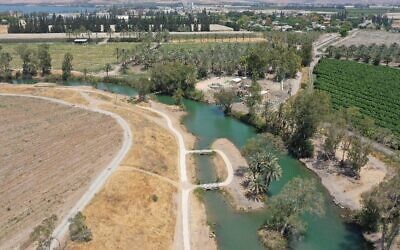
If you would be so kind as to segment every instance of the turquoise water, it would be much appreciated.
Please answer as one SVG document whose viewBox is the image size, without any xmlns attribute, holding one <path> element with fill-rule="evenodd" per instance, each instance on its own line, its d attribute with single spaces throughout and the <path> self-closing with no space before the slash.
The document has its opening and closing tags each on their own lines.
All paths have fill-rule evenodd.
<svg viewBox="0 0 400 250">
<path fill-rule="evenodd" d="M 218 192 L 206 192 L 205 199 L 209 221 L 214 223 L 219 249 L 263 249 L 258 240 L 257 231 L 264 221 L 267 211 L 245 213 L 234 211 L 223 196 Z M 309 250 L 314 249 L 334 250 L 345 249 L 364 249 L 368 248 L 359 230 L 354 225 L 346 224 L 340 216 L 341 212 L 339 208 L 333 204 L 329 195 L 318 181 L 319 190 L 325 194 L 325 215 L 321 217 L 309 216 L 303 216 L 308 225 L 307 233 L 301 240 L 290 243 L 293 249 Z M 240 149 L 248 140 L 256 135 L 253 128 L 235 119 L 225 116 L 218 107 L 185 99 L 184 104 L 188 114 L 183 121 L 188 130 L 199 138 L 196 147 L 200 149 L 208 148 L 211 143 L 218 138 L 226 138 L 232 141 Z M 297 160 L 287 155 L 281 155 L 279 162 L 283 169 L 283 177 L 277 182 L 272 183 L 270 190 L 270 195 L 276 195 L 287 182 L 296 177 L 316 179 L 315 175 L 309 171 Z M 199 178 L 202 183 L 215 180 L 215 176 L 212 165 L 208 157 L 198 157 L 197 162 Z M 158 100 L 165 103 L 171 103 L 170 97 L 161 96 Z"/>
</svg>

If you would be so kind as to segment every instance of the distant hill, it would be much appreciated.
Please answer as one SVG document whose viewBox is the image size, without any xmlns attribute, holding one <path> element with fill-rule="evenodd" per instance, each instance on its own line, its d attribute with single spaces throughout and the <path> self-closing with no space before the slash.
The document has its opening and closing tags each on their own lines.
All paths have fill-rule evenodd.
<svg viewBox="0 0 400 250">
<path fill-rule="evenodd" d="M 86 4 L 110 4 L 137 3 L 141 3 L 139 2 L 148 3 L 154 2 L 165 3 L 190 2 L 201 3 L 214 3 L 218 2 L 223 3 L 231 3 L 235 2 L 240 3 L 244 3 L 261 2 L 270 3 L 285 4 L 292 3 L 305 4 L 303 3 L 312 4 L 373 4 L 400 4 L 400 0 L 215 0 L 185 0 L 181 1 L 177 0 L 110 0 L 47 0 L 0 0 L 0 4 L 63 4 L 67 5 Z"/>
</svg>

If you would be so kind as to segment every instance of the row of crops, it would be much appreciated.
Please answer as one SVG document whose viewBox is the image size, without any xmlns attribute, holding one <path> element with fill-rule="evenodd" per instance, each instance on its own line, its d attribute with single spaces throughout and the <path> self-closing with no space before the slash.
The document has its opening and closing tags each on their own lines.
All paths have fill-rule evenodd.
<svg viewBox="0 0 400 250">
<path fill-rule="evenodd" d="M 326 91 L 331 95 L 333 107 L 336 109 L 349 107 L 353 106 L 359 108 L 361 113 L 374 119 L 376 125 L 385 128 L 390 129 L 395 135 L 400 136 L 400 70 L 383 66 L 374 66 L 350 61 L 331 59 L 322 59 L 313 72 L 318 76 L 314 88 Z"/>
</svg>

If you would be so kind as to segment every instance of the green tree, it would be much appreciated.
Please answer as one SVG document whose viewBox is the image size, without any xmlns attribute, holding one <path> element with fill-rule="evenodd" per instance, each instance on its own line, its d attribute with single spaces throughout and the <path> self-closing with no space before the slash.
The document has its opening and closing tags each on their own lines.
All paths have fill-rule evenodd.
<svg viewBox="0 0 400 250">
<path fill-rule="evenodd" d="M 140 77 L 134 84 L 134 86 L 138 93 L 138 97 L 139 101 L 143 101 L 146 99 L 146 95 L 148 95 L 152 89 L 151 82 L 148 77 Z"/>
<path fill-rule="evenodd" d="M 259 83 L 253 78 L 252 83 L 249 89 L 249 93 L 245 100 L 246 104 L 249 109 L 249 113 L 252 118 L 255 114 L 256 112 L 255 108 L 256 110 L 257 105 L 261 103 L 262 98 L 261 93 L 261 87 Z"/>
<path fill-rule="evenodd" d="M 257 199 L 261 199 L 267 193 L 270 183 L 273 181 L 279 180 L 282 175 L 282 170 L 278 162 L 278 158 L 272 153 L 268 152 L 264 149 L 265 150 L 257 150 L 249 155 L 247 158 L 251 174 L 250 183 L 250 191 L 251 196 Z"/>
<path fill-rule="evenodd" d="M 302 179 L 298 178 L 294 178 L 284 186 L 281 192 L 277 195 L 271 198 L 267 205 L 268 216 L 262 228 L 280 233 L 283 237 L 295 237 L 301 235 L 305 232 L 306 224 L 300 217 L 306 213 L 316 215 L 322 215 L 324 212 L 324 207 L 323 196 L 318 190 L 315 181 Z"/>
<path fill-rule="evenodd" d="M 87 227 L 86 222 L 86 217 L 80 212 L 79 212 L 72 218 L 70 218 L 69 233 L 71 241 L 82 242 L 87 242 L 92 240 L 92 235 L 91 230 Z"/>
<path fill-rule="evenodd" d="M 388 181 L 385 181 L 380 184 L 370 192 L 363 195 L 363 201 L 362 199 L 363 208 L 359 216 L 359 220 L 364 229 L 368 232 L 372 232 L 381 231 L 382 233 L 380 244 L 380 249 L 385 250 L 390 249 L 394 239 L 398 235 L 400 228 L 400 175 L 398 174 Z"/>
<path fill-rule="evenodd" d="M 340 112 L 336 112 L 330 117 L 328 126 L 325 130 L 326 139 L 325 139 L 323 147 L 325 157 L 329 159 L 331 159 L 335 157 L 336 150 L 338 149 L 339 145 L 343 138 L 345 134 L 345 122 L 344 118 L 342 118 Z"/>
<path fill-rule="evenodd" d="M 30 240 L 37 243 L 37 249 L 40 250 L 45 250 L 50 248 L 51 240 L 52 242 L 52 236 L 51 238 L 52 233 L 55 228 L 55 224 L 57 221 L 57 217 L 56 215 L 52 215 L 52 216 L 43 220 L 42 223 L 34 228 L 30 235 Z"/>
<path fill-rule="evenodd" d="M 22 67 L 23 71 L 22 73 L 25 78 L 31 78 L 31 77 L 36 75 L 37 73 L 37 59 L 36 52 L 30 48 L 26 45 L 19 45 L 16 49 L 17 54 L 19 55 L 23 63 Z"/>
<path fill-rule="evenodd" d="M 303 91 L 297 95 L 285 105 L 280 116 L 281 117 L 280 121 L 283 121 L 283 125 L 280 125 L 284 139 L 287 144 L 290 153 L 300 158 L 313 156 L 313 147 L 310 141 L 310 139 L 315 133 L 320 123 L 324 120 L 326 116 L 331 110 L 330 101 L 329 97 L 325 92 L 317 91 L 307 92 L 309 91 Z"/>
<path fill-rule="evenodd" d="M 72 67 L 73 55 L 69 52 L 64 55 L 64 59 L 62 65 L 62 76 L 63 80 L 67 80 L 71 75 Z"/>
<path fill-rule="evenodd" d="M 12 57 L 10 53 L 8 52 L 1 52 L 0 55 L 0 69 L 1 75 L 3 79 L 10 79 L 11 77 L 11 71 L 10 64 L 12 60 Z"/>
<path fill-rule="evenodd" d="M 356 136 L 352 139 L 350 148 L 348 154 L 348 160 L 353 169 L 354 172 L 359 179 L 359 173 L 361 169 L 368 161 L 368 156 L 371 150 L 370 149 L 370 145 L 366 143 L 363 143 L 360 137 Z"/>
<path fill-rule="evenodd" d="M 52 60 L 49 51 L 49 45 L 45 44 L 42 44 L 38 46 L 38 51 L 39 67 L 41 70 L 42 76 L 44 76 L 48 74 L 50 74 L 52 65 L 51 64 Z"/>
<path fill-rule="evenodd" d="M 110 63 L 107 63 L 104 68 L 106 72 L 106 76 L 108 79 L 109 75 L 109 71 L 111 71 L 112 67 Z"/>
<path fill-rule="evenodd" d="M 301 52 L 301 64 L 304 66 L 309 66 L 312 60 L 312 42 L 310 41 L 302 45 Z"/>
<path fill-rule="evenodd" d="M 178 88 L 174 93 L 172 97 L 174 101 L 175 105 L 177 105 L 182 106 L 183 104 L 184 93 L 182 89 L 180 88 Z"/>
<path fill-rule="evenodd" d="M 185 95 L 189 95 L 191 91 L 194 91 L 195 81 L 195 70 L 193 66 L 189 65 L 185 65 L 180 63 L 174 62 L 175 63 L 158 64 L 153 67 L 151 71 L 151 78 L 153 86 L 155 91 L 159 91 L 163 93 L 173 95 L 178 88 L 182 89 Z"/>
<path fill-rule="evenodd" d="M 214 98 L 216 102 L 216 104 L 222 106 L 225 114 L 229 114 L 231 111 L 232 106 L 235 101 L 236 97 L 237 99 L 236 91 L 233 89 L 227 89 L 223 88 L 218 91 L 214 93 Z"/>
</svg>

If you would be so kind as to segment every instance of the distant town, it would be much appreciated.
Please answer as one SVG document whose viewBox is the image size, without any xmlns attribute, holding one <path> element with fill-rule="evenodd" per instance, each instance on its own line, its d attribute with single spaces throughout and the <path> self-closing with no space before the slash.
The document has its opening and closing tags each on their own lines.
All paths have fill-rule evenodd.
<svg viewBox="0 0 400 250">
<path fill-rule="evenodd" d="M 384 29 L 394 31 L 400 31 L 400 6 L 357 6 L 353 5 L 333 6 L 275 6 L 209 5 L 191 3 L 182 4 L 142 7 L 126 7 L 122 6 L 108 7 L 98 7 L 94 10 L 87 10 L 79 12 L 69 12 L 59 13 L 53 12 L 43 13 L 39 12 L 25 13 L 11 11 L 1 14 L 1 22 L 0 31 L 11 33 L 63 33 L 67 32 L 82 33 L 89 31 L 94 33 L 99 32 L 120 32 L 127 34 L 134 32 L 159 32 L 163 31 L 174 32 L 235 31 L 253 31 L 257 32 L 268 31 L 320 31 L 345 33 L 354 28 Z"/>
</svg>

